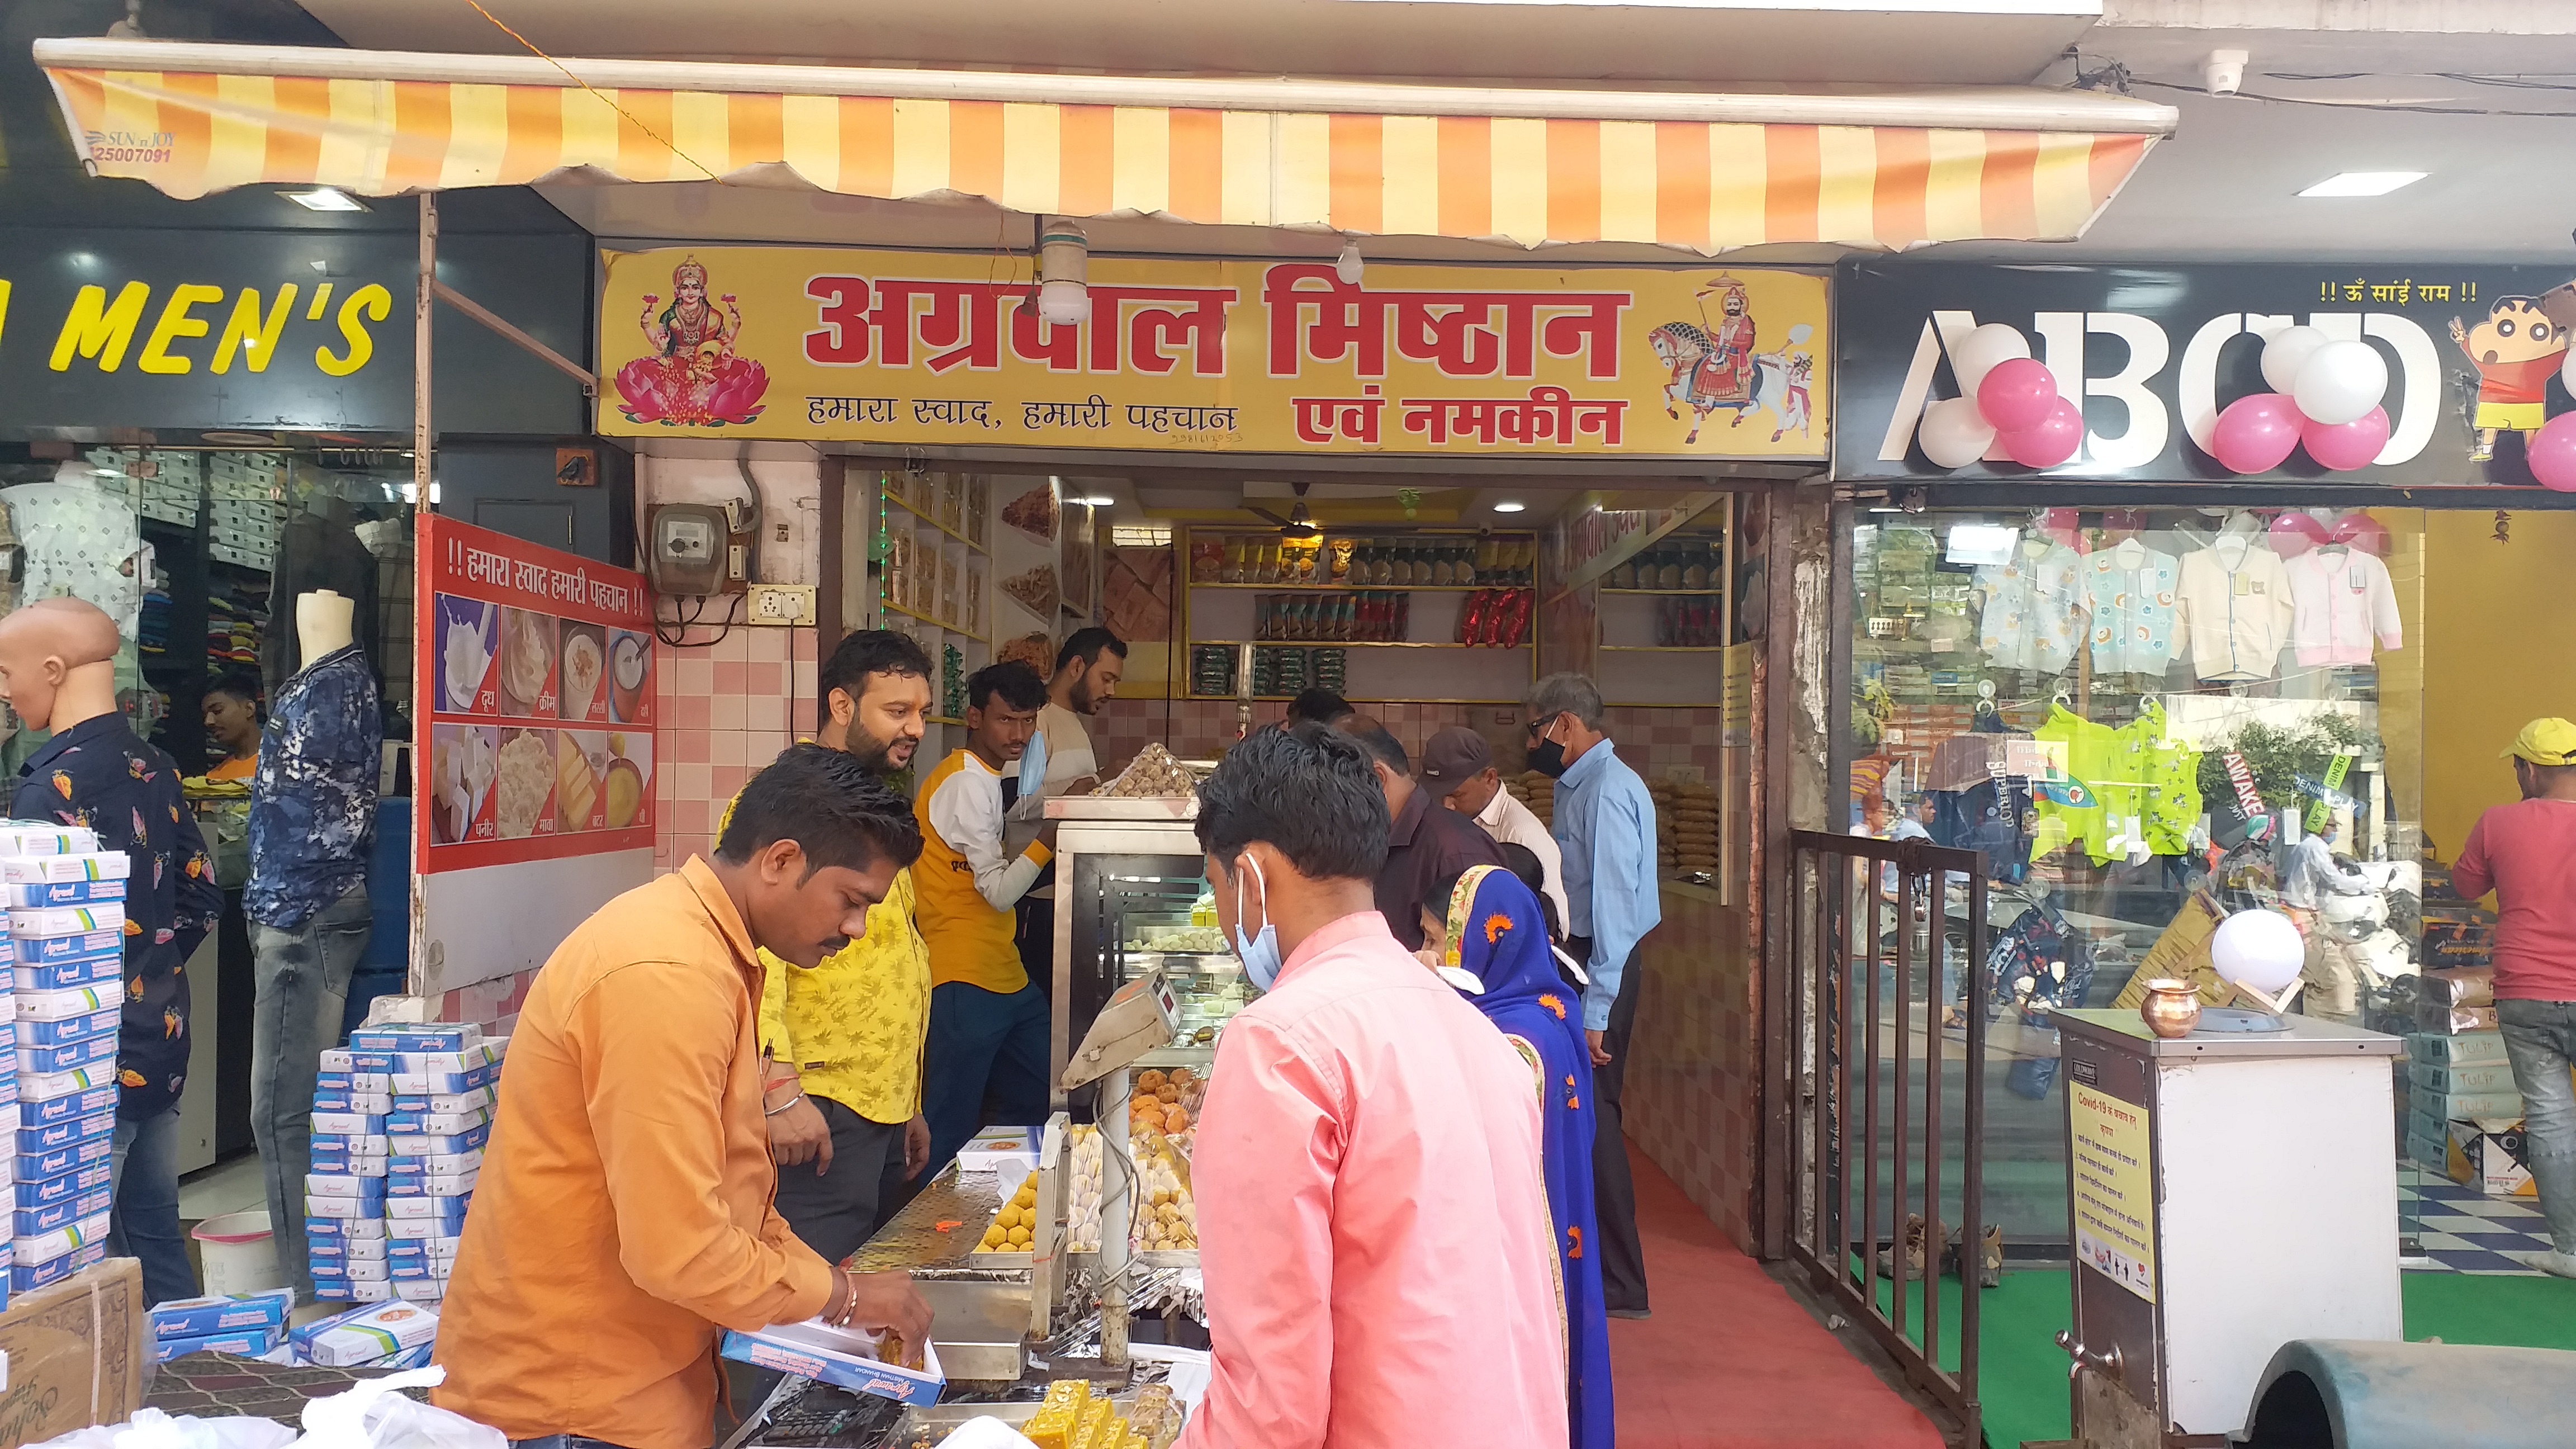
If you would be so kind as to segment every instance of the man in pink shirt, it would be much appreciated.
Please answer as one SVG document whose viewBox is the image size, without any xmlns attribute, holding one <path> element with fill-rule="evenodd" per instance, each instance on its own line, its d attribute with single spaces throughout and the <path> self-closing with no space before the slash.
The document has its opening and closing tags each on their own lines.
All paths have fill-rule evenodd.
<svg viewBox="0 0 2576 1449">
<path fill-rule="evenodd" d="M 1374 904 L 1373 883 L 1385 855 L 1389 813 L 1366 756 L 1349 738 L 1303 723 L 1248 735 L 1201 788 L 1197 825 L 1219 918 L 1262 995 L 1227 1025 L 1214 1064 L 1193 1168 L 1214 1367 L 1206 1399 L 1181 1440 L 1183 1449 L 1393 1449 L 1437 1442 L 1488 1449 L 1563 1449 L 1568 1442 L 1563 1317 L 1541 1168 L 1539 1096 L 1532 1069 L 1482 1014 L 1398 945 Z"/>
<path fill-rule="evenodd" d="M 2576 1065 L 2576 722 L 2546 717 L 2526 726 L 2509 751 L 2523 799 L 2482 812 L 2452 868 L 2452 884 L 2461 898 L 2478 900 L 2491 889 L 2497 894 L 2499 918 L 2493 957 L 2497 1018 L 2525 1109 L 2526 1157 L 2554 1240 L 2553 1250 L 2526 1256 L 2531 1267 L 2576 1279 L 2576 1086 L 2571 1086 L 2570 1067 Z"/>
</svg>

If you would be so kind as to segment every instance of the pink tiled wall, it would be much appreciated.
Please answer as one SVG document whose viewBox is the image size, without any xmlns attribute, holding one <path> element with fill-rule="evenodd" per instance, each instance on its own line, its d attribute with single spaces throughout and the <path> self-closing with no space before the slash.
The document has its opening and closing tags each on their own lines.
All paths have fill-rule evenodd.
<svg viewBox="0 0 2576 1449">
<path fill-rule="evenodd" d="M 1238 708 L 1232 701 L 1120 699 L 1110 701 L 1090 724 L 1095 751 L 1107 772 L 1123 767 L 1147 742 L 1160 741 L 1183 758 L 1211 758 L 1234 737 Z M 1622 757 L 1643 774 L 1653 776 L 1679 766 L 1699 766 L 1713 779 L 1719 767 L 1721 712 L 1712 708 L 1612 707 L 1605 721 Z M 1496 745 L 1497 758 L 1516 765 L 1522 740 L 1517 706 L 1383 703 L 1359 703 L 1358 708 L 1381 719 L 1407 749 L 1416 752 L 1432 733 L 1455 724 L 1476 729 Z M 1283 715 L 1282 705 L 1256 704 L 1255 724 L 1275 722 Z"/>
<path fill-rule="evenodd" d="M 714 642 L 677 648 L 663 646 L 657 685 L 655 865 L 668 870 L 709 851 L 724 808 L 745 781 L 797 737 L 815 730 L 816 636 L 812 628 L 737 628 Z"/>
<path fill-rule="evenodd" d="M 1758 1249 L 1752 1230 L 1760 1056 L 1759 967 L 1754 958 L 1750 907 L 1719 905 L 1711 890 L 1674 883 L 1662 890 L 1663 921 L 1642 945 L 1637 1014 L 1623 1099 L 1625 1131 L 1742 1250 Z"/>
</svg>

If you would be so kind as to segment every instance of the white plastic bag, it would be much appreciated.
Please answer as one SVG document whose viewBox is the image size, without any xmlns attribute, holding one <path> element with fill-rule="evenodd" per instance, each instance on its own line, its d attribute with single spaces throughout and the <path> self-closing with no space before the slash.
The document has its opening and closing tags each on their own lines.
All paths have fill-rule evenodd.
<svg viewBox="0 0 2576 1449">
<path fill-rule="evenodd" d="M 87 1427 L 45 1442 L 35 1449 L 283 1449 L 295 1439 L 295 1431 L 271 1419 L 244 1417 L 205 1419 L 185 1416 L 175 1417 L 149 1407 L 140 1409 L 132 1420 L 121 1424 Z"/>
<path fill-rule="evenodd" d="M 395 1390 L 443 1383 L 444 1368 L 435 1366 L 391 1374 L 363 1382 L 344 1392 L 307 1402 L 302 1415 L 304 1434 L 293 1449 L 509 1449 L 506 1435 L 444 1409 L 414 1401 Z"/>
<path fill-rule="evenodd" d="M 1033 1442 L 996 1418 L 984 1417 L 969 1420 L 960 1425 L 941 1442 L 947 1449 L 1035 1449 Z"/>
</svg>

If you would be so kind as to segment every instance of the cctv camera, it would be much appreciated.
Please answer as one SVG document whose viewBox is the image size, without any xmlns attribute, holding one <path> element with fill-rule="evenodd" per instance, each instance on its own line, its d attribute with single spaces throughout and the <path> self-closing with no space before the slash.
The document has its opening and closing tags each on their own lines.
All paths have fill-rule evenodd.
<svg viewBox="0 0 2576 1449">
<path fill-rule="evenodd" d="M 2249 53 L 2241 49 L 2213 50 L 2204 62 L 2203 69 L 2205 88 L 2209 94 L 2216 96 L 2234 95 L 2240 90 Z"/>
</svg>

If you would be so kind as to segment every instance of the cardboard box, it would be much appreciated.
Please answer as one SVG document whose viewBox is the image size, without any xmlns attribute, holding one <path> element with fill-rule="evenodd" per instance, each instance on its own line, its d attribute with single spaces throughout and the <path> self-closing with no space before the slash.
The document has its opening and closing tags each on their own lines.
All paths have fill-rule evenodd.
<svg viewBox="0 0 2576 1449">
<path fill-rule="evenodd" d="M 351 1033 L 350 1048 L 354 1051 L 382 1050 L 403 1053 L 449 1053 L 478 1048 L 483 1036 L 480 1027 L 473 1024 L 412 1024 L 414 1025 L 365 1027 Z M 420 1070 L 439 1069 L 424 1065 Z"/>
<path fill-rule="evenodd" d="M 428 1095 L 394 1095 L 392 1111 L 398 1113 L 458 1114 L 489 1110 L 495 1104 L 488 1086 L 455 1093 Z"/>
<path fill-rule="evenodd" d="M 85 1015 L 57 1018 L 38 1018 L 21 1015 L 14 1023 L 14 1036 L 17 1046 L 30 1049 L 70 1045 L 116 1034 L 122 1013 L 116 1006 Z"/>
<path fill-rule="evenodd" d="M 47 1440 L 88 1426 L 125 1422 L 142 1406 L 146 1317 L 138 1262 L 123 1258 L 70 1276 L 64 1281 L 14 1299 L 0 1319 L 0 1350 L 9 1365 L 6 1389 L 0 1391 L 0 1448 Z"/>
<path fill-rule="evenodd" d="M 17 1068 L 24 1074 L 54 1074 L 100 1063 L 112 1065 L 117 1052 L 117 1036 L 111 1034 L 50 1046 L 29 1046 L 21 1044 L 16 1049 Z"/>
<path fill-rule="evenodd" d="M 53 991 L 16 993 L 12 998 L 15 1018 L 19 1020 L 57 1021 L 89 1017 L 103 1011 L 113 1012 L 121 1008 L 121 991 L 116 988 L 90 985 Z"/>
<path fill-rule="evenodd" d="M 20 1178 L 13 1187 L 15 1209 L 21 1211 L 36 1209 L 103 1190 L 113 1189 L 113 1163 L 102 1159 L 53 1176 L 42 1178 Z"/>
<path fill-rule="evenodd" d="M 2536 1197 L 2536 1184 L 2524 1160 L 2524 1137 L 2519 1123 L 2501 1130 L 2488 1130 L 2473 1122 L 2449 1122 L 2442 1168 L 2454 1182 L 2474 1187 L 2487 1196 Z"/>
<path fill-rule="evenodd" d="M 21 1155 L 14 1160 L 13 1180 L 17 1182 L 35 1182 L 76 1173 L 83 1168 L 110 1163 L 112 1155 L 112 1135 L 94 1138 L 38 1155 Z"/>
<path fill-rule="evenodd" d="M 19 1209 L 14 1212 L 13 1238 L 31 1237 L 60 1228 L 77 1221 L 110 1212 L 112 1208 L 112 1190 L 103 1186 L 40 1207 Z"/>
<path fill-rule="evenodd" d="M 156 1340 L 151 1348 L 154 1363 L 163 1363 L 197 1352 L 221 1352 L 247 1357 L 259 1357 L 273 1351 L 284 1343 L 283 1328 L 262 1328 L 181 1338 Z"/>
<path fill-rule="evenodd" d="M 385 1129 L 388 1136 L 407 1135 L 454 1135 L 466 1133 L 488 1125 L 492 1115 L 487 1108 L 461 1112 L 391 1112 L 386 1116 Z"/>
<path fill-rule="evenodd" d="M 88 851 L 6 851 L 0 854 L 0 882 L 7 884 L 48 884 L 52 882 L 73 882 L 77 879 L 134 879 L 134 861 L 127 860 L 125 851 L 100 851 L 97 836 L 80 829 L 80 835 L 88 835 Z M 0 839 L 11 833 L 7 825 L 0 825 Z"/>
<path fill-rule="evenodd" d="M 111 932 L 121 937 L 125 921 L 124 902 L 120 900 L 90 904 L 10 909 L 9 933 L 15 940 L 26 941 L 89 937 L 101 932 Z"/>
<path fill-rule="evenodd" d="M 245 1294 L 205 1297 L 169 1301 L 148 1310 L 150 1332 L 156 1340 L 189 1337 L 283 1327 L 294 1306 L 294 1291 L 286 1287 Z"/>
<path fill-rule="evenodd" d="M 307 1222 L 306 1233 L 308 1239 L 324 1238 L 385 1240 L 390 1236 L 387 1223 L 382 1216 L 369 1219 L 332 1219 Z"/>
<path fill-rule="evenodd" d="M 14 989 L 23 992 L 49 991 L 104 982 L 120 982 L 123 974 L 122 948 L 110 937 L 110 950 L 93 955 L 46 961 L 18 960 L 12 971 Z"/>
<path fill-rule="evenodd" d="M 386 1182 L 387 1198 L 420 1197 L 443 1198 L 463 1198 L 471 1194 L 477 1184 L 479 1175 L 476 1171 L 454 1174 L 416 1173 L 389 1173 Z"/>
<path fill-rule="evenodd" d="M 58 1258 L 39 1264 L 12 1263 L 9 1269 L 10 1288 L 13 1295 L 30 1292 L 71 1278 L 105 1260 L 106 1244 L 100 1241 L 85 1244 Z"/>
<path fill-rule="evenodd" d="M 855 1392 L 922 1406 L 935 1403 L 945 1382 L 934 1347 L 923 1344 L 924 1368 L 917 1371 L 879 1361 L 873 1340 L 811 1320 L 799 1324 L 776 1325 L 751 1333 L 727 1330 L 720 1349 L 725 1358 L 821 1381 Z"/>
<path fill-rule="evenodd" d="M 323 1111 L 312 1113 L 310 1130 L 315 1141 L 325 1137 L 384 1136 L 385 1126 L 382 1114 L 371 1114 Z"/>
<path fill-rule="evenodd" d="M 81 1089 L 70 1096 L 50 1096 L 46 1098 L 28 1098 L 13 1105 L 18 1111 L 18 1127 L 37 1127 L 45 1122 L 69 1122 L 77 1116 L 116 1115 L 116 1082 Z"/>
<path fill-rule="evenodd" d="M 325 1366 L 352 1366 L 433 1343 L 437 1332 L 437 1315 L 433 1311 L 408 1303 L 391 1303 L 332 1316 L 295 1330 L 298 1348 L 310 1362 Z"/>
<path fill-rule="evenodd" d="M 454 1154 L 481 1149 L 487 1141 L 491 1130 L 488 1123 L 457 1132 L 440 1134 L 387 1134 L 388 1155 L 400 1157 L 417 1157 Z"/>
<path fill-rule="evenodd" d="M 117 1086 L 113 1067 L 83 1067 L 60 1073 L 23 1075 L 16 1079 L 19 1099 L 30 1106 L 31 1120 L 43 1120 L 45 1113 L 56 1109 L 39 1105 L 69 1100 L 77 1102 L 91 1099 L 99 1091 L 116 1092 Z M 69 1114 L 87 1116 L 94 1108 Z M 111 1096 L 107 1106 L 112 1109 L 116 1100 Z"/>
<path fill-rule="evenodd" d="M 129 882 L 123 876 L 107 879 L 61 882 L 12 882 L 0 887 L 0 898 L 12 909 L 125 901 Z"/>
<path fill-rule="evenodd" d="M 113 1135 L 117 1117 L 111 1112 L 22 1127 L 15 1135 L 16 1154 L 21 1157 L 38 1156 L 99 1137 Z"/>
<path fill-rule="evenodd" d="M 31 862 L 31 873 L 50 859 L 73 858 L 102 862 L 93 878 L 125 878 L 129 873 L 123 852 L 100 852 L 95 832 L 83 826 L 69 826 L 38 821 L 0 821 L 0 858 L 0 879 L 12 882 L 48 878 L 36 873 L 21 874 L 16 868 L 22 861 Z M 103 862 L 115 862 L 111 870 Z"/>
<path fill-rule="evenodd" d="M 390 1155 L 389 1139 L 382 1135 L 352 1135 L 317 1133 L 311 1138 L 312 1150 L 319 1152 L 342 1152 L 354 1157 L 381 1157 Z"/>
</svg>

